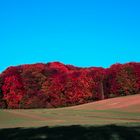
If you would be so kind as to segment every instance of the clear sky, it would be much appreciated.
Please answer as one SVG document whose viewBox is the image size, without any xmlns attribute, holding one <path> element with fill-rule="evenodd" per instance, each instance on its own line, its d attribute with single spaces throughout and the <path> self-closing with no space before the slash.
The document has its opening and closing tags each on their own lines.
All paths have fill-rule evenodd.
<svg viewBox="0 0 140 140">
<path fill-rule="evenodd" d="M 42 62 L 45 63 L 52 61 L 58 61 L 62 62 L 66 64 L 72 64 L 78 66 L 99 66 L 108 67 L 114 63 L 123 63 L 133 61 L 140 62 L 140 0 L 0 0 L 0 67 L 0 71 L 2 71 L 7 67 L 13 65 Z"/>
</svg>

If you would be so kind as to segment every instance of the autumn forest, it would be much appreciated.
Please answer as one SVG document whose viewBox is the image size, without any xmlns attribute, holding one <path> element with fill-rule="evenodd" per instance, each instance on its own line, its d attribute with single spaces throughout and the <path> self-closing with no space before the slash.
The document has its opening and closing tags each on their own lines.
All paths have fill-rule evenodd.
<svg viewBox="0 0 140 140">
<path fill-rule="evenodd" d="M 52 108 L 69 106 L 91 102 L 99 100 L 121 96 L 136 94 L 140 93 L 140 63 L 135 63 L 135 62 L 124 64 L 115 64 L 108 68 L 107 69 L 99 67 L 95 67 L 83 68 L 77 67 L 70 65 L 65 65 L 59 62 L 51 62 L 53 63 L 42 64 L 42 63 L 26 65 L 22 65 L 8 68 L 0 74 L 0 108 L 20 109 L 39 108 Z"/>
</svg>

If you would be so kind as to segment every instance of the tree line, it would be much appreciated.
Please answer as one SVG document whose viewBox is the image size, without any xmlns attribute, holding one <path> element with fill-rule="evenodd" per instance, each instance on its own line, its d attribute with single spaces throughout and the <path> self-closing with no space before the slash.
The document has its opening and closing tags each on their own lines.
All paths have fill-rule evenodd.
<svg viewBox="0 0 140 140">
<path fill-rule="evenodd" d="M 15 109 L 26 108 L 24 109 L 33 108 L 48 108 L 69 106 L 86 103 L 109 98 L 128 95 L 136 94 L 140 93 L 140 63 L 132 62 L 134 63 L 120 64 L 115 64 L 110 67 L 106 69 L 99 67 L 95 67 L 83 68 L 77 67 L 70 65 L 65 65 L 59 62 L 53 62 L 51 63 L 43 64 L 43 63 L 15 66 L 17 67 L 10 67 L 8 68 L 0 74 L 0 108 L 11 108 Z"/>
</svg>

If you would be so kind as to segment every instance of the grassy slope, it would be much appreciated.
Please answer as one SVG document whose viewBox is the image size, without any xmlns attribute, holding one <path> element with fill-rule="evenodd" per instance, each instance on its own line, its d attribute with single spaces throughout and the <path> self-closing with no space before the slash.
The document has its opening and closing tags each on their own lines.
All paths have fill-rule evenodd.
<svg viewBox="0 0 140 140">
<path fill-rule="evenodd" d="M 111 99 L 96 102 L 77 106 L 64 108 L 54 109 L 41 109 L 19 110 L 0 110 L 0 139 L 5 140 L 44 140 L 42 139 L 51 140 L 109 140 L 140 140 L 140 95 L 133 95 L 135 96 L 122 97 Z"/>
<path fill-rule="evenodd" d="M 23 127 L 30 127 L 35 126 L 35 127 L 48 125 L 46 126 L 67 125 L 102 125 L 109 124 L 136 123 L 140 123 L 140 95 L 134 95 L 132 96 L 122 97 L 110 99 L 105 100 L 86 104 L 73 107 L 62 108 L 54 109 L 40 109 L 20 110 L 0 110 L 0 128 L 4 128 Z"/>
</svg>

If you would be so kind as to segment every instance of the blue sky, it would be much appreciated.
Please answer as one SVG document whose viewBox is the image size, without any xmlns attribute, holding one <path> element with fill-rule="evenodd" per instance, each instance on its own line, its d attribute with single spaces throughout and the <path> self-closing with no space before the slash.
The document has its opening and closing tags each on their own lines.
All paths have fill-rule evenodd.
<svg viewBox="0 0 140 140">
<path fill-rule="evenodd" d="M 86 67 L 91 66 L 99 66 L 108 67 L 114 63 L 124 63 L 132 61 L 140 62 L 140 0 L 0 0 L 0 71 L 2 71 L 7 67 L 13 65 L 42 62 L 45 63 L 54 61 L 58 61 L 62 62 L 66 64 L 73 64 L 73 65 Z"/>
</svg>

